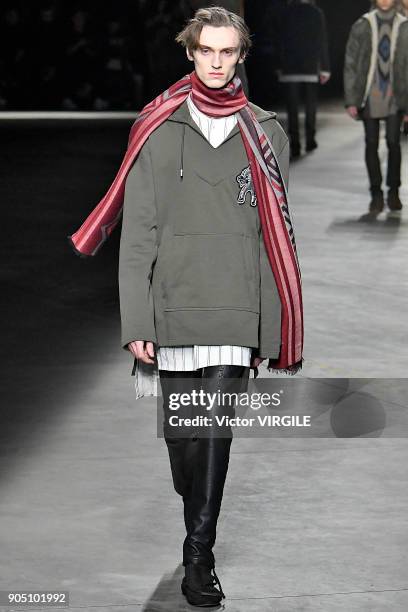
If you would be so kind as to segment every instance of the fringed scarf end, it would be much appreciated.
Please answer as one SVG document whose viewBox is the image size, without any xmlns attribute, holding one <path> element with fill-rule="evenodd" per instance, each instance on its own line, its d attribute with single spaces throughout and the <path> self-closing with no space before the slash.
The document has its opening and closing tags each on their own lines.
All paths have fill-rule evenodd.
<svg viewBox="0 0 408 612">
<path fill-rule="evenodd" d="M 302 369 L 304 360 L 303 357 L 300 361 L 286 368 L 277 368 L 276 366 L 277 360 L 273 359 L 269 359 L 267 368 L 267 370 L 276 374 L 283 374 L 293 376 L 295 375 Z"/>
</svg>

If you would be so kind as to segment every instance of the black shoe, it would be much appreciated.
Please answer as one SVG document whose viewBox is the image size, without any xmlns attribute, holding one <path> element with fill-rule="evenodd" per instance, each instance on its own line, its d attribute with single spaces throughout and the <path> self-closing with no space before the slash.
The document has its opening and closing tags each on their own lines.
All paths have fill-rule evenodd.
<svg viewBox="0 0 408 612">
<path fill-rule="evenodd" d="M 372 199 L 369 206 L 369 212 L 362 215 L 359 219 L 359 221 L 366 222 L 372 222 L 376 221 L 378 215 L 383 211 L 384 207 L 384 199 L 382 191 L 381 192 L 372 194 Z"/>
<path fill-rule="evenodd" d="M 388 208 L 392 211 L 398 211 L 402 210 L 403 206 L 401 200 L 400 200 L 398 191 L 389 191 L 387 201 Z"/>
<path fill-rule="evenodd" d="M 182 581 L 181 586 L 182 593 L 186 596 L 188 602 L 192 605 L 203 607 L 217 606 L 225 596 L 222 590 L 221 584 L 215 572 L 215 569 L 201 564 L 196 564 L 190 563 L 185 566 L 185 576 Z M 219 586 L 219 590 L 215 588 L 215 584 Z M 213 570 L 213 576 L 211 573 Z"/>
<path fill-rule="evenodd" d="M 309 152 L 310 152 L 318 148 L 318 143 L 314 140 L 310 141 L 308 141 L 306 145 L 306 151 Z"/>
</svg>

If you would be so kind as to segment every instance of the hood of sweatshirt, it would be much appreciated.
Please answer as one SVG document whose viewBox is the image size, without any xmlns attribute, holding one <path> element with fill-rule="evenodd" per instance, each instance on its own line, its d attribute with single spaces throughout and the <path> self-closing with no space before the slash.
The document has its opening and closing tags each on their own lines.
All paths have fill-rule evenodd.
<svg viewBox="0 0 408 612">
<path fill-rule="evenodd" d="M 191 116 L 188 107 L 186 99 L 175 111 L 170 117 L 168 117 L 167 121 L 173 121 L 190 125 L 191 127 L 196 128 L 199 133 L 201 133 L 198 127 L 195 123 Z M 268 120 L 272 118 L 276 118 L 276 113 L 274 112 L 265 111 L 253 103 L 249 102 L 249 106 L 254 112 L 257 119 L 260 123 L 264 121 Z M 239 127 L 235 126 L 231 132 L 229 136 L 231 136 L 239 131 Z"/>
<path fill-rule="evenodd" d="M 180 158 L 180 177 L 183 178 L 184 143 L 186 126 L 188 126 L 196 132 L 203 138 L 205 139 L 205 137 L 191 116 L 186 99 L 167 120 L 178 123 L 182 126 L 182 136 Z M 254 113 L 259 123 L 261 123 L 276 118 L 277 114 L 273 112 L 266 111 L 254 104 L 249 102 L 250 107 Z M 238 123 L 237 123 L 225 139 L 225 142 L 235 136 L 240 130 Z"/>
</svg>

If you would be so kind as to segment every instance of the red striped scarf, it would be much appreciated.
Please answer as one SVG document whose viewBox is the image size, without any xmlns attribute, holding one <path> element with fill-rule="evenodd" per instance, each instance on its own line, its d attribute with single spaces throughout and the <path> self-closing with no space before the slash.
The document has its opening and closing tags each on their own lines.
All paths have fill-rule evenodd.
<svg viewBox="0 0 408 612">
<path fill-rule="evenodd" d="M 277 286 L 281 302 L 281 345 L 279 359 L 269 359 L 268 368 L 293 374 L 302 367 L 303 337 L 304 333 L 301 279 L 293 228 L 288 206 L 288 197 L 278 164 L 270 142 L 249 105 L 240 80 L 237 76 L 225 87 L 218 89 L 207 88 L 193 72 L 181 79 L 143 108 L 130 131 L 128 147 L 118 172 L 109 190 L 76 232 L 67 238 L 75 251 L 81 258 L 95 255 L 117 224 L 122 212 L 126 177 L 138 154 L 151 133 L 169 117 L 184 101 L 190 93 L 196 106 L 204 113 L 213 117 L 227 116 L 236 113 L 241 134 L 248 158 L 257 199 L 262 230 L 265 247 Z"/>
</svg>

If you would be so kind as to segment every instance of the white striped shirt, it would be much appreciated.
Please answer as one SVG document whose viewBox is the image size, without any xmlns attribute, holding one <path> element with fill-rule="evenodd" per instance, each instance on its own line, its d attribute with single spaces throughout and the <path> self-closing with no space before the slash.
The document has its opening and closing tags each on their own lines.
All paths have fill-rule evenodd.
<svg viewBox="0 0 408 612">
<path fill-rule="evenodd" d="M 241 365 L 249 367 L 250 363 L 252 348 L 232 345 L 188 345 L 174 347 L 156 346 L 157 368 L 137 360 L 135 372 L 135 381 L 136 399 L 146 395 L 157 395 L 158 369 L 177 371 L 187 371 L 214 365 Z M 224 117 L 215 118 L 207 116 L 198 109 L 192 100 L 191 92 L 187 98 L 187 104 L 192 118 L 198 126 L 205 137 L 214 148 L 220 146 L 237 123 L 237 119 L 235 114 Z"/>
<path fill-rule="evenodd" d="M 190 93 L 187 99 L 187 104 L 192 118 L 198 126 L 205 137 L 214 148 L 216 148 L 221 145 L 237 123 L 237 118 L 235 113 L 231 115 L 223 117 L 212 117 L 208 116 L 199 110 L 193 101 Z"/>
<path fill-rule="evenodd" d="M 251 348 L 231 345 L 194 345 L 190 346 L 170 347 L 157 347 L 157 359 L 159 369 L 178 371 L 194 370 L 203 367 L 214 365 L 250 365 Z"/>
</svg>

